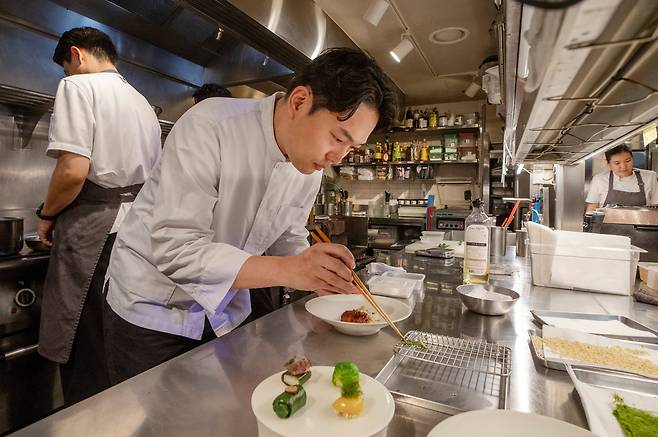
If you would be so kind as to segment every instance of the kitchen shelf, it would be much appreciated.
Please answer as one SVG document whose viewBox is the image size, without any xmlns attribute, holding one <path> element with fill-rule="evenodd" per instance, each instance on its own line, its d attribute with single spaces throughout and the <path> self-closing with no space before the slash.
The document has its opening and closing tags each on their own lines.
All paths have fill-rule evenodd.
<svg viewBox="0 0 658 437">
<path fill-rule="evenodd" d="M 407 182 L 435 182 L 437 178 L 421 178 L 399 179 L 379 179 L 375 178 L 370 180 L 360 179 L 343 179 L 344 182 L 391 182 L 395 183 L 398 182 L 402 183 Z"/>
<path fill-rule="evenodd" d="M 420 165 L 429 165 L 452 164 L 478 164 L 477 160 L 470 161 L 466 161 L 462 160 L 463 161 L 404 161 L 380 163 L 343 163 L 332 166 L 335 167 L 365 167 L 388 166 L 393 166 Z"/>
<path fill-rule="evenodd" d="M 480 126 L 478 123 L 477 125 L 458 127 L 454 126 L 448 127 L 426 128 L 422 129 L 410 129 L 406 130 L 400 129 L 383 132 L 372 133 L 368 139 L 368 143 L 383 141 L 385 137 L 389 137 L 389 140 L 400 141 L 407 139 L 416 139 L 425 137 L 428 139 L 435 138 L 445 133 L 473 132 L 478 134 Z"/>
</svg>

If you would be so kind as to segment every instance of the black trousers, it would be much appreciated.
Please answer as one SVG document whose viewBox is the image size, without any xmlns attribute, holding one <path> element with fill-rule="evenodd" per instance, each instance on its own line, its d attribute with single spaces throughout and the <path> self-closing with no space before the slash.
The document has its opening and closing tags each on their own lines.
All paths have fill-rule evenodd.
<svg viewBox="0 0 658 437">
<path fill-rule="evenodd" d="M 206 318 L 203 334 L 201 340 L 196 340 L 181 336 L 161 332 L 140 327 L 126 321 L 114 312 L 105 300 L 104 305 L 104 329 L 106 354 L 110 380 L 113 385 L 121 382 L 199 346 L 217 337 L 210 324 Z"/>
<path fill-rule="evenodd" d="M 109 235 L 103 248 L 95 269 L 92 278 L 83 307 L 68 363 L 60 364 L 60 372 L 64 401 L 67 406 L 76 403 L 101 391 L 111 386 L 110 382 L 105 353 L 103 329 L 103 303 L 105 299 L 103 292 L 103 284 L 116 234 Z"/>
</svg>

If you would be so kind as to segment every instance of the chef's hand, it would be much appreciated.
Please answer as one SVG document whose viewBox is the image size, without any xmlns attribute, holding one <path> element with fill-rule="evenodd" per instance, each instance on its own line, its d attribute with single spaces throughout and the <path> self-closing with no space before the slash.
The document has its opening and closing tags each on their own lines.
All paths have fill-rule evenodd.
<svg viewBox="0 0 658 437">
<path fill-rule="evenodd" d="M 352 281 L 352 270 L 355 266 L 354 258 L 350 251 L 343 245 L 328 243 L 318 243 L 298 254 L 287 259 L 286 286 L 300 290 L 310 290 L 322 295 L 341 293 L 344 294 L 359 293 Z"/>
<path fill-rule="evenodd" d="M 48 247 L 52 247 L 53 233 L 54 228 L 55 230 L 55 221 L 46 220 L 40 219 L 38 225 L 38 234 L 40 239 L 42 243 Z"/>
</svg>

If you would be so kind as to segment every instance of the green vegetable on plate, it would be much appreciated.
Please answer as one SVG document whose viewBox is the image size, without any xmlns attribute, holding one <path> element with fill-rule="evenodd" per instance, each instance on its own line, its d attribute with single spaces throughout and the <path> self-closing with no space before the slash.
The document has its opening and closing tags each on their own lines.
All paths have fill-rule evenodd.
<svg viewBox="0 0 658 437">
<path fill-rule="evenodd" d="M 346 398 L 354 398 L 361 395 L 360 380 L 360 375 L 358 367 L 353 362 L 338 362 L 335 367 L 332 376 L 332 384 L 340 388 L 341 388 L 341 395 Z"/>
<path fill-rule="evenodd" d="M 273 409 L 279 418 L 288 418 L 303 407 L 306 403 L 307 398 L 306 393 L 302 385 L 296 385 L 296 392 L 285 391 L 276 397 L 273 402 Z"/>
</svg>

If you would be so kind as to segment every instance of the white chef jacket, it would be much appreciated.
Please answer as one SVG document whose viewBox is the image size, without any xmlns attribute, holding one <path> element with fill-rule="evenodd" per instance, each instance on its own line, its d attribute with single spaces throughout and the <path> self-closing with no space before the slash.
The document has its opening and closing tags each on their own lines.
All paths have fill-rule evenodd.
<svg viewBox="0 0 658 437">
<path fill-rule="evenodd" d="M 140 327 L 196 339 L 201 339 L 206 316 L 218 336 L 228 332 L 239 325 L 251 313 L 249 293 L 244 290 L 229 290 L 245 260 L 252 255 L 295 255 L 308 247 L 305 224 L 321 182 L 322 172 L 303 175 L 287 161 L 276 143 L 273 126 L 274 96 L 264 99 L 209 98 L 194 106 L 177 121 L 165 143 L 163 157 L 138 196 L 118 233 L 108 270 L 109 282 L 107 300 L 112 309 L 125 320 Z"/>
<path fill-rule="evenodd" d="M 590 184 L 590 188 L 586 200 L 587 203 L 597 203 L 601 207 L 605 206 L 604 203 L 608 193 L 610 171 L 606 171 L 598 174 L 593 177 Z M 640 172 L 640 176 L 644 184 L 645 193 L 647 205 L 658 205 L 658 181 L 656 172 L 648 170 L 638 169 L 633 169 Z M 636 193 L 640 191 L 635 172 L 629 176 L 621 177 L 613 174 L 613 189 L 616 190 Z"/>
<path fill-rule="evenodd" d="M 49 128 L 49 143 L 46 154 L 57 159 L 60 151 L 70 152 L 87 157 L 91 161 L 87 180 L 105 188 L 125 187 L 145 182 L 161 153 L 161 131 L 157 117 L 147 100 L 117 72 L 104 72 L 68 76 L 60 81 L 57 92 Z M 115 232 L 132 203 L 122 203 L 111 231 Z"/>
</svg>

